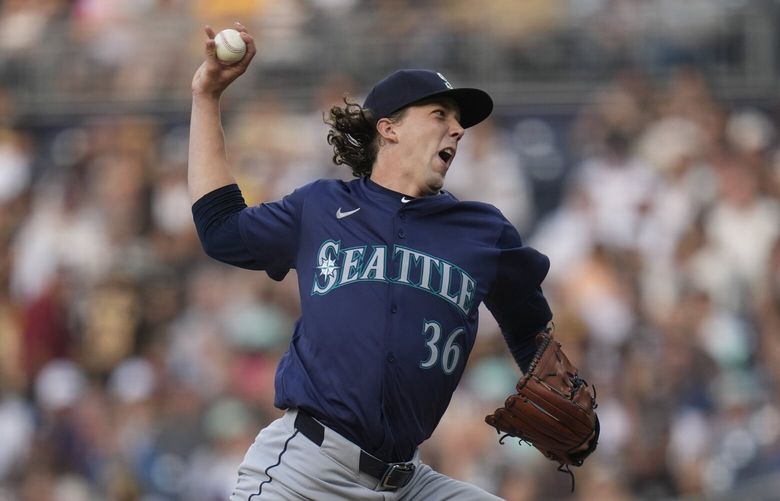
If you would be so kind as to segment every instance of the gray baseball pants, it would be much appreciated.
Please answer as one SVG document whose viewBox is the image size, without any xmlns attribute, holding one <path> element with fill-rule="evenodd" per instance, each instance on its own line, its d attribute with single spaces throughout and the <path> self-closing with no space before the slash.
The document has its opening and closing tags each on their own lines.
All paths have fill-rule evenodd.
<svg viewBox="0 0 780 501">
<path fill-rule="evenodd" d="M 314 438 L 322 443 L 319 445 L 296 425 L 297 410 L 292 409 L 262 430 L 248 451 L 239 469 L 236 488 L 230 501 L 249 500 L 253 501 L 270 500 L 288 501 L 295 500 L 385 500 L 389 501 L 424 500 L 496 500 L 500 499 L 474 486 L 448 477 L 420 462 L 418 451 L 411 462 L 415 467 L 406 485 L 394 490 L 383 490 L 382 481 L 366 473 L 361 472 L 361 451 L 359 447 L 332 430 L 316 423 L 322 435 Z M 394 483 L 389 476 L 384 483 Z"/>
</svg>

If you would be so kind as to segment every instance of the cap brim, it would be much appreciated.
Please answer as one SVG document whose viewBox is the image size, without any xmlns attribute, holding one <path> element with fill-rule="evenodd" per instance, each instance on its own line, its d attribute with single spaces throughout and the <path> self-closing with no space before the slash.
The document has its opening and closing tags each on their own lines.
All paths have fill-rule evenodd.
<svg viewBox="0 0 780 501">
<path fill-rule="evenodd" d="M 494 105 L 491 97 L 484 91 L 474 88 L 456 88 L 432 94 L 420 100 L 422 101 L 439 97 L 447 97 L 453 99 L 459 107 L 460 113 L 460 123 L 463 128 L 468 128 L 478 124 L 484 120 L 491 114 Z"/>
</svg>

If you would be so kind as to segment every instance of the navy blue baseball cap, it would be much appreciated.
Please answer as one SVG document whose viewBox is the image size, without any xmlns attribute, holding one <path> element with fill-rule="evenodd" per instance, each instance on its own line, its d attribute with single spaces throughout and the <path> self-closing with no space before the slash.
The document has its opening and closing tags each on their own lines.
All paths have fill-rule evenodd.
<svg viewBox="0 0 780 501">
<path fill-rule="evenodd" d="M 377 120 L 388 116 L 406 107 L 430 98 L 445 97 L 452 99 L 459 106 L 461 116 L 460 123 L 463 128 L 467 128 L 477 124 L 489 116 L 493 108 L 493 102 L 490 96 L 483 90 L 472 88 L 454 88 L 442 74 L 434 71 L 419 69 L 402 69 L 390 74 L 375 85 L 364 101 L 363 108 L 369 109 Z"/>
</svg>

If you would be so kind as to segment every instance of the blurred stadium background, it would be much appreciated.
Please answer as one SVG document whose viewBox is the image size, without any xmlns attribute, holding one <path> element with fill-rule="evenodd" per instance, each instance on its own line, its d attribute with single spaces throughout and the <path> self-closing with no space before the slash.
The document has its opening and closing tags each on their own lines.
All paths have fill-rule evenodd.
<svg viewBox="0 0 780 501">
<path fill-rule="evenodd" d="M 550 256 L 553 268 L 545 284 L 565 346 L 598 391 L 603 435 L 597 455 L 576 472 L 577 490 L 533 449 L 513 443 L 501 444 L 481 419 L 511 391 L 518 374 L 488 313 L 458 393 L 434 437 L 423 446 L 426 460 L 444 473 L 475 483 L 509 500 L 780 499 L 780 93 L 779 2 L 772 0 L 191 0 L 7 0 L 0 2 L 0 500 L 217 500 L 230 495 L 238 463 L 259 429 L 280 414 L 272 407 L 274 369 L 299 311 L 294 277 L 276 285 L 263 274 L 226 268 L 204 257 L 195 234 L 185 185 L 190 78 L 202 58 L 203 24 L 221 28 L 238 18 L 252 31 L 261 50 L 247 74 L 226 92 L 223 109 L 230 161 L 250 203 L 274 199 L 319 176 L 349 178 L 348 169 L 332 167 L 320 114 L 348 92 L 360 100 L 369 84 L 397 67 L 435 67 L 457 84 L 486 87 L 498 101 L 494 119 L 468 131 L 447 185 L 459 198 L 487 200 L 502 209 L 531 244 Z"/>
</svg>

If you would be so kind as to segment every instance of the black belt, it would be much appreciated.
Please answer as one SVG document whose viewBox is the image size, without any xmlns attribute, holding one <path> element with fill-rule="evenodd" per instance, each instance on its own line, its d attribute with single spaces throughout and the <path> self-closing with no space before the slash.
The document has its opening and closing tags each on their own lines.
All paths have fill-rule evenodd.
<svg viewBox="0 0 780 501">
<path fill-rule="evenodd" d="M 359 461 L 359 468 L 360 472 L 368 474 L 380 481 L 380 487 L 384 490 L 393 490 L 404 487 L 411 479 L 416 467 L 413 463 L 386 463 L 361 450 Z M 316 445 L 321 446 L 324 438 L 324 426 L 303 410 L 299 409 L 295 422 L 295 428 Z"/>
</svg>

